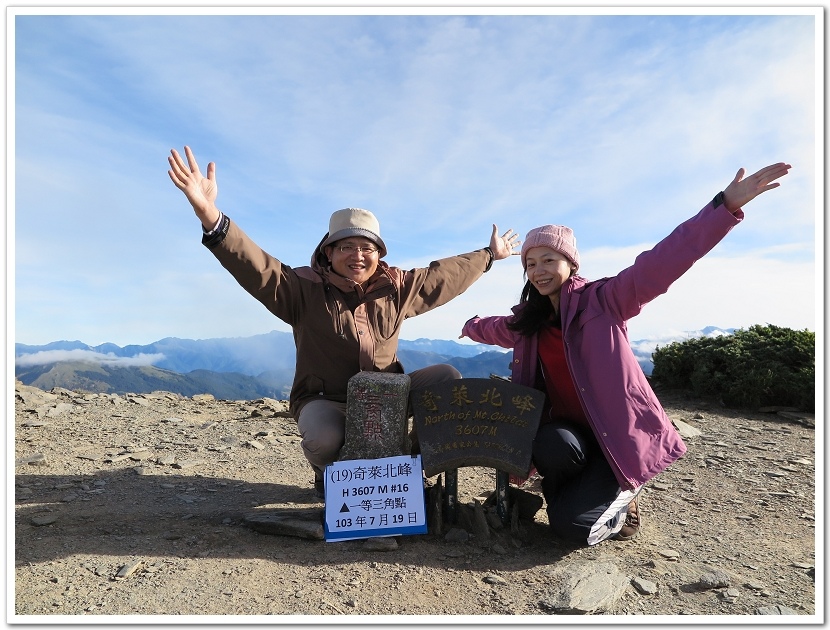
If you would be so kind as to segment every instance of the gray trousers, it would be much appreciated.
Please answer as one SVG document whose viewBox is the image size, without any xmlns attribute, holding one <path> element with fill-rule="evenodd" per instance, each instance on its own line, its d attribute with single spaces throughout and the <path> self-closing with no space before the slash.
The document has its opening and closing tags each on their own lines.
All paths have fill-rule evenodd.
<svg viewBox="0 0 830 630">
<path fill-rule="evenodd" d="M 304 406 L 297 419 L 299 431 L 302 437 L 301 445 L 305 456 L 314 471 L 315 480 L 322 480 L 325 466 L 336 461 L 345 440 L 345 424 L 346 404 L 320 399 L 311 401 Z M 437 364 L 409 373 L 411 390 L 461 378 L 462 376 L 457 369 L 447 364 Z"/>
</svg>

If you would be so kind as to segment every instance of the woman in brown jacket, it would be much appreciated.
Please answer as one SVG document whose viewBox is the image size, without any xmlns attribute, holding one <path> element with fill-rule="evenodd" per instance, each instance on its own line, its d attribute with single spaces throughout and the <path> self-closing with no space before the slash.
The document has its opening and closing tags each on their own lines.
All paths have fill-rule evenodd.
<svg viewBox="0 0 830 630">
<path fill-rule="evenodd" d="M 400 329 L 406 319 L 429 311 L 460 295 L 497 261 L 519 253 L 517 235 L 510 230 L 500 237 L 494 224 L 489 247 L 429 263 L 428 267 L 408 270 L 392 267 L 382 260 L 387 253 L 376 217 L 366 209 L 348 208 L 336 212 L 330 217 L 329 230 L 312 253 L 310 266 L 292 268 L 261 250 L 242 230 L 216 207 L 217 188 L 214 163 L 209 164 L 204 178 L 189 147 L 185 147 L 186 164 L 177 151 L 171 150 L 169 177 L 188 199 L 203 227 L 203 242 L 246 291 L 293 329 L 296 348 L 296 366 L 289 407 L 302 435 L 302 449 L 315 474 L 315 490 L 322 495 L 322 476 L 326 465 L 335 461 L 343 444 L 348 380 L 359 371 L 405 372 L 396 355 Z M 452 365 L 435 365 L 409 373 L 412 390 L 462 376 Z"/>
</svg>

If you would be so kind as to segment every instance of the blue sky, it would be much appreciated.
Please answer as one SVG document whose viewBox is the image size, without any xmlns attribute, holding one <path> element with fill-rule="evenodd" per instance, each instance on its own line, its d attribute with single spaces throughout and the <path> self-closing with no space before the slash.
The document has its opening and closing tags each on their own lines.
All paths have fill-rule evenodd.
<svg viewBox="0 0 830 630">
<path fill-rule="evenodd" d="M 370 209 L 378 216 L 390 263 L 406 269 L 487 245 L 492 224 L 521 233 L 544 223 L 567 224 L 575 230 L 585 277 L 612 276 L 701 208 L 744 167 L 750 172 L 780 160 L 794 165 L 779 187 L 748 204 L 745 221 L 691 271 L 629 323 L 631 340 L 663 337 L 711 325 L 727 328 L 768 324 L 814 330 L 821 317 L 820 273 L 823 134 L 821 10 L 760 15 L 648 14 L 520 15 L 470 8 L 461 15 L 432 15 L 378 8 L 369 15 L 154 15 L 51 15 L 10 9 L 14 38 L 9 135 L 9 336 L 19 343 L 40 344 L 64 338 L 88 343 L 145 344 L 166 337 L 238 337 L 289 329 L 239 288 L 200 242 L 200 226 L 185 198 L 167 178 L 169 149 L 191 145 L 202 167 L 217 162 L 218 205 L 267 251 L 293 266 L 306 265 L 334 210 L 351 205 Z M 469 316 L 507 313 L 523 286 L 521 262 L 515 257 L 498 263 L 473 288 L 446 306 L 406 323 L 401 338 L 454 339 Z"/>
</svg>

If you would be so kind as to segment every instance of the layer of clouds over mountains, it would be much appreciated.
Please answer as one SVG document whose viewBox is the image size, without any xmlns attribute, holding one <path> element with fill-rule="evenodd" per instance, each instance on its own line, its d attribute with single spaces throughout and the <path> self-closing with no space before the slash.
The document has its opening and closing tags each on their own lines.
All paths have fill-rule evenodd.
<svg viewBox="0 0 830 630">
<path fill-rule="evenodd" d="M 106 365 L 113 367 L 137 367 L 154 365 L 164 360 L 166 355 L 159 353 L 149 354 L 141 353 L 127 357 L 121 357 L 111 353 L 101 353 L 93 350 L 75 349 L 68 350 L 45 350 L 21 355 L 15 358 L 15 366 L 20 367 L 30 367 L 60 362 L 86 362 Z"/>
<path fill-rule="evenodd" d="M 16 344 L 15 367 L 21 369 L 62 362 L 87 362 L 112 367 L 132 367 L 153 366 L 182 373 L 198 369 L 256 375 L 272 370 L 293 370 L 295 352 L 292 335 L 284 332 L 273 331 L 268 333 L 251 337 L 195 340 L 169 338 L 143 346 L 127 346 L 123 348 L 110 344 L 92 347 L 80 342 L 54 342 L 45 346 L 31 346 Z M 408 371 L 433 363 L 444 362 L 452 358 L 468 359 L 494 351 L 504 353 L 505 349 L 479 344 L 465 344 L 444 340 L 419 339 L 414 341 L 400 340 L 399 354 Z M 731 334 L 734 330 L 710 326 L 699 331 L 689 331 L 659 338 L 632 341 L 631 346 L 644 372 L 650 376 L 653 366 L 651 355 L 657 347 L 697 337 Z"/>
</svg>

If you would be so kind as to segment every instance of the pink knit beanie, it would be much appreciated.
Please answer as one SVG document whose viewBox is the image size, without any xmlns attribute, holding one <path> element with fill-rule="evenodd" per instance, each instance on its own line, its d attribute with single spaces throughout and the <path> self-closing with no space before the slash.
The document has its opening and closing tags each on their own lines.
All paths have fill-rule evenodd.
<svg viewBox="0 0 830 630">
<path fill-rule="evenodd" d="M 522 246 L 521 253 L 522 266 L 526 269 L 526 262 L 527 252 L 534 247 L 548 247 L 558 252 L 575 265 L 577 271 L 579 267 L 579 255 L 576 246 L 576 240 L 572 231 L 569 227 L 556 225 L 546 225 L 532 229 L 528 232 Z"/>
</svg>

